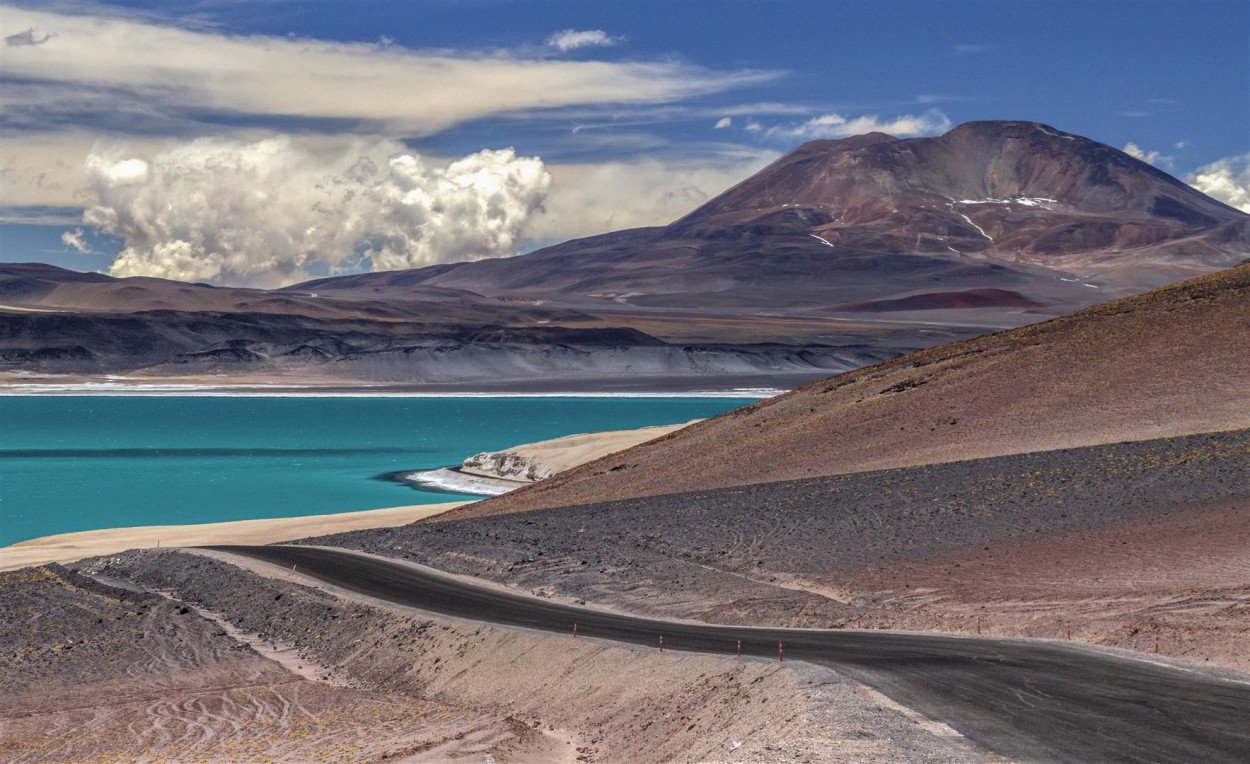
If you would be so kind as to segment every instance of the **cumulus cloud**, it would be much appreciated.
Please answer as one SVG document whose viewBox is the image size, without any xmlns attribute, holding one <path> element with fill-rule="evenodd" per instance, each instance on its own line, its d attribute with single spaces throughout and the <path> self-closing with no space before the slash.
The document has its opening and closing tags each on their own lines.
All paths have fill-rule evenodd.
<svg viewBox="0 0 1250 764">
<path fill-rule="evenodd" d="M 952 126 L 949 118 L 939 110 L 933 109 L 918 115 L 904 115 L 884 120 L 876 115 L 849 117 L 836 113 L 831 113 L 815 117 L 797 125 L 779 126 L 767 129 L 767 135 L 774 138 L 807 140 L 830 138 L 840 138 L 872 132 L 881 132 L 896 136 L 932 135 L 944 132 Z"/>
<path fill-rule="evenodd" d="M 1187 182 L 1196 189 L 1209 196 L 1244 212 L 1250 213 L 1250 153 L 1242 155 L 1224 158 L 1200 168 L 1186 178 Z"/>
<path fill-rule="evenodd" d="M 1158 165 L 1166 167 L 1171 167 L 1173 161 L 1172 157 L 1163 155 L 1158 151 L 1148 151 L 1143 149 L 1133 142 L 1129 142 L 1122 149 L 1125 153 L 1134 158 L 1152 165 Z"/>
<path fill-rule="evenodd" d="M 731 127 L 733 123 L 732 117 L 723 117 L 714 124 L 714 129 L 725 129 Z"/>
<path fill-rule="evenodd" d="M 779 156 L 775 152 L 725 148 L 723 152 L 688 160 L 644 159 L 596 164 L 549 165 L 554 181 L 541 213 L 526 230 L 532 239 L 553 242 L 629 228 L 663 225 L 682 217 L 704 202 L 759 170 Z"/>
<path fill-rule="evenodd" d="M 63 244 L 81 254 L 94 254 L 93 250 L 85 239 L 85 234 L 82 228 L 75 228 L 74 230 L 63 232 L 61 236 L 61 240 Z"/>
<path fill-rule="evenodd" d="M 620 38 L 610 36 L 602 30 L 577 30 L 567 29 L 552 34 L 546 41 L 547 45 L 562 52 L 589 47 L 605 47 L 617 44 Z"/>
<path fill-rule="evenodd" d="M 444 167 L 432 166 L 392 141 L 309 141 L 280 136 L 248 143 L 213 137 L 169 146 L 147 157 L 101 147 L 89 156 L 86 171 L 91 202 L 84 213 L 84 223 L 121 238 L 126 245 L 109 269 L 112 276 L 151 276 L 222 284 L 273 287 L 305 278 L 318 265 L 333 273 L 366 268 L 386 270 L 513 254 L 527 222 L 541 206 L 551 179 L 540 159 L 519 157 L 511 149 L 478 152 Z"/>
<path fill-rule="evenodd" d="M 713 71 L 672 60 L 632 61 L 557 60 L 523 51 L 420 51 L 397 45 L 334 42 L 284 37 L 232 35 L 107 15 L 61 14 L 8 6 L 0 16 L 0 36 L 43 44 L 13 44 L 5 48 L 4 72 L 12 81 L 38 85 L 7 88 L 2 100 L 10 112 L 37 123 L 66 124 L 70 120 L 98 127 L 104 120 L 124 121 L 127 114 L 151 113 L 154 119 L 177 120 L 188 130 L 215 119 L 272 119 L 336 120 L 357 123 L 356 131 L 429 135 L 471 120 L 532 110 L 552 112 L 571 106 L 667 103 L 777 78 L 779 72 Z M 31 29 L 48 30 L 37 38 Z"/>
</svg>

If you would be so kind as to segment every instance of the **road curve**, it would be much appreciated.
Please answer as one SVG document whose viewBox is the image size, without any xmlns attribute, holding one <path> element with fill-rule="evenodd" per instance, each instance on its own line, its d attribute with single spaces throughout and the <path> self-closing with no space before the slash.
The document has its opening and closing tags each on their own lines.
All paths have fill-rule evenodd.
<svg viewBox="0 0 1250 764">
<path fill-rule="evenodd" d="M 1024 762 L 1250 762 L 1250 684 L 1055 642 L 870 631 L 789 629 L 719 626 L 649 619 L 573 606 L 473 583 L 408 563 L 348 550 L 294 546 L 219 546 L 207 548 L 297 568 L 297 572 L 347 590 L 436 613 L 571 635 L 575 623 L 579 635 L 657 647 L 662 635 L 665 649 L 734 654 L 741 639 L 743 654 L 776 657 L 781 641 L 786 657 L 832 667 L 871 686 L 903 704 L 952 727 L 986 749 Z"/>
</svg>

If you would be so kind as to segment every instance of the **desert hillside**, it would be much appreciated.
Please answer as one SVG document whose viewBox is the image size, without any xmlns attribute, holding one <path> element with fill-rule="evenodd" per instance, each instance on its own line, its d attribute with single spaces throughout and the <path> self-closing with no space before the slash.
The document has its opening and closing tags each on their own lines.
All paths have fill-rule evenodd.
<svg viewBox="0 0 1250 764">
<path fill-rule="evenodd" d="M 842 375 L 689 427 L 665 438 L 605 458 L 514 493 L 457 511 L 447 518 L 508 512 L 809 477 L 1250 427 L 1250 394 L 1244 385 L 1250 370 L 1250 263 L 1039 324 L 933 348 Z"/>
</svg>

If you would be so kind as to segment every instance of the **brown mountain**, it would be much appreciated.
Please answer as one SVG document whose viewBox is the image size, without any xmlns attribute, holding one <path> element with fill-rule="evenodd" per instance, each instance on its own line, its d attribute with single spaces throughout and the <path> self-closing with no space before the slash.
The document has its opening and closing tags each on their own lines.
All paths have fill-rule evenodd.
<svg viewBox="0 0 1250 764">
<path fill-rule="evenodd" d="M 1248 264 L 1045 322 L 937 347 L 857 370 L 692 426 L 662 438 L 569 471 L 538 484 L 450 515 L 491 514 L 802 478 L 1250 427 L 1250 397 L 1245 382 L 1250 376 L 1250 268 Z"/>
<path fill-rule="evenodd" d="M 619 232 L 568 242 L 517 258 L 441 266 L 404 274 L 407 283 L 461 288 L 488 295 L 527 296 L 587 307 L 746 310 L 791 313 L 839 313 L 867 302 L 882 303 L 877 309 L 906 312 L 948 310 L 947 301 L 929 295 L 1000 289 L 1010 299 L 977 301 L 973 313 L 959 314 L 1002 326 L 1017 325 L 1238 263 L 1250 254 L 1250 216 L 1217 202 L 1154 167 L 1100 143 L 1031 122 L 975 122 L 959 126 L 941 137 L 902 140 L 878 133 L 839 140 L 809 142 L 669 226 Z M 299 289 L 357 289 L 393 283 L 393 273 L 303 284 Z"/>
</svg>

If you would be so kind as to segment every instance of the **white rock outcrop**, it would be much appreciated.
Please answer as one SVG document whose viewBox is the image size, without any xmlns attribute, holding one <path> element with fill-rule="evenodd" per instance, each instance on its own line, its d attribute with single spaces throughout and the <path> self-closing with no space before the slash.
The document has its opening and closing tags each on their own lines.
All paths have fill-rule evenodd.
<svg viewBox="0 0 1250 764">
<path fill-rule="evenodd" d="M 554 473 L 551 468 L 532 457 L 523 456 L 509 451 L 479 453 L 465 460 L 461 467 L 461 471 L 471 474 L 521 482 L 535 482 L 549 477 Z"/>
<path fill-rule="evenodd" d="M 536 482 L 572 468 L 660 437 L 699 421 L 695 420 L 682 424 L 653 426 L 638 429 L 571 435 L 551 440 L 518 446 L 500 451 L 479 453 L 463 461 L 460 471 L 467 474 L 522 483 Z"/>
</svg>

